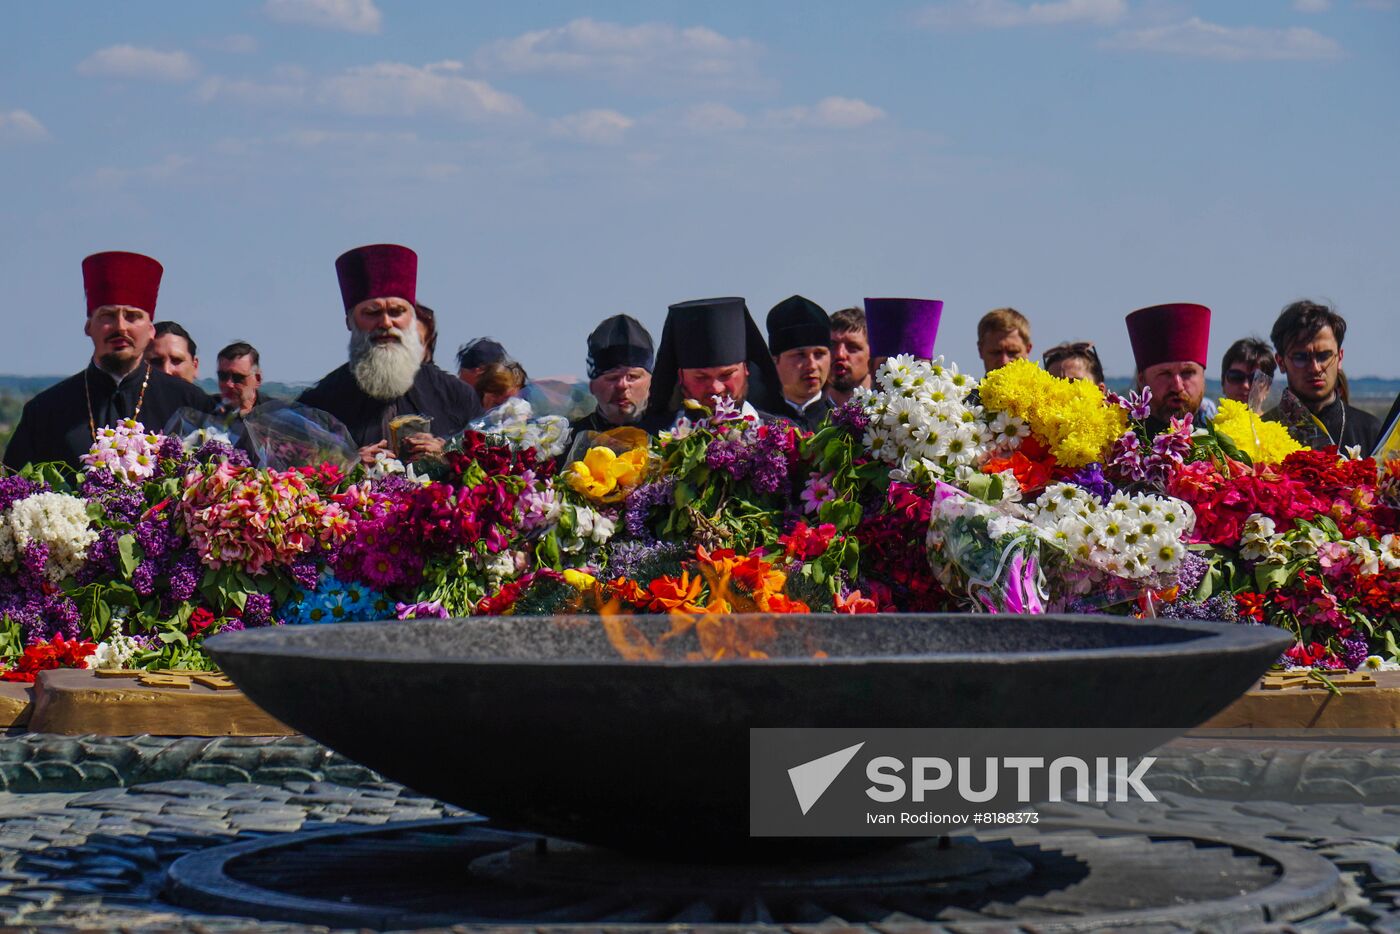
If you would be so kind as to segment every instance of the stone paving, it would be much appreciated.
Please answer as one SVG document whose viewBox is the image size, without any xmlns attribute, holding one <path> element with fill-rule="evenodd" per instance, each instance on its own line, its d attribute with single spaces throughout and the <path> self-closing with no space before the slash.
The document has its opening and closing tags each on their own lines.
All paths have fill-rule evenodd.
<svg viewBox="0 0 1400 934">
<path fill-rule="evenodd" d="M 222 843 L 299 830 L 459 816 L 464 813 L 390 783 L 302 738 L 250 739 L 65 738 L 27 735 L 0 739 L 0 779 L 9 790 L 0 794 L 0 923 L 32 929 L 308 932 L 325 929 L 191 914 L 158 901 L 165 868 L 180 855 Z M 1324 932 L 1376 930 L 1400 932 L 1400 786 L 1400 759 L 1386 750 L 1318 750 L 1289 757 L 1287 750 L 1201 749 L 1167 761 L 1164 774 L 1195 794 L 1164 792 L 1162 804 L 1055 805 L 1041 807 L 1042 819 L 1110 819 L 1153 827 L 1199 827 L 1232 839 L 1268 838 L 1319 853 L 1343 870 L 1350 882 L 1344 907 L 1296 924 L 1254 930 Z M 1199 796 L 1201 782 L 1220 791 L 1281 791 L 1292 795 L 1294 803 Z M 1344 792 L 1339 779 L 1372 804 L 1318 800 Z"/>
</svg>

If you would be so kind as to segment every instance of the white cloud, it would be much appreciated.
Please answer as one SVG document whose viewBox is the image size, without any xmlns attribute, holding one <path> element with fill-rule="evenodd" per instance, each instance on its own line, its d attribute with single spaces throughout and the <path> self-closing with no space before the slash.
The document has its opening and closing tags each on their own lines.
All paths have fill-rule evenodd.
<svg viewBox="0 0 1400 934">
<path fill-rule="evenodd" d="M 881 108 L 858 99 L 839 97 L 829 97 L 819 101 L 814 107 L 799 106 L 768 112 L 769 122 L 779 126 L 811 127 L 829 129 L 854 129 L 882 119 L 887 115 Z"/>
<path fill-rule="evenodd" d="M 550 129 L 553 133 L 593 144 L 612 145 L 622 142 L 624 135 L 636 122 L 630 118 L 613 110 L 601 109 L 594 109 L 577 113 L 551 121 Z"/>
<path fill-rule="evenodd" d="M 183 51 L 166 52 L 129 45 L 114 45 L 99 50 L 77 65 L 78 72 L 82 75 L 155 80 L 179 82 L 193 79 L 198 74 L 198 67 L 193 58 Z"/>
<path fill-rule="evenodd" d="M 283 106 L 301 103 L 307 98 L 307 89 L 304 83 L 294 80 L 265 82 L 261 81 L 213 77 L 202 82 L 196 92 L 196 96 L 201 102 L 228 101 L 246 105 L 262 106 L 266 105 Z"/>
<path fill-rule="evenodd" d="M 581 18 L 560 27 L 535 31 L 488 44 L 476 56 L 477 64 L 486 70 L 514 73 L 554 73 L 577 74 L 619 80 L 645 76 L 652 79 L 663 76 L 707 84 L 728 85 L 750 83 L 756 79 L 754 61 L 761 49 L 753 40 L 727 37 L 707 27 L 651 23 L 629 26 Z"/>
<path fill-rule="evenodd" d="M 387 62 L 353 68 L 321 82 L 317 99 L 349 114 L 396 116 L 439 115 L 468 120 L 525 114 L 525 108 L 518 98 L 496 89 L 486 82 L 463 76 L 463 64 L 454 60 L 419 66 Z"/>
<path fill-rule="evenodd" d="M 1343 53 L 1337 41 L 1308 28 L 1234 27 L 1210 23 L 1194 17 L 1182 23 L 1122 32 L 1101 44 L 1107 48 L 1134 51 L 1145 51 L 1226 61 L 1270 61 L 1334 59 Z"/>
<path fill-rule="evenodd" d="M 724 104 L 711 102 L 696 105 L 688 109 L 682 118 L 683 125 L 696 132 L 712 132 L 731 131 L 744 128 L 749 122 L 744 115 Z"/>
<path fill-rule="evenodd" d="M 936 28 L 1006 28 L 1026 26 L 1084 23 L 1103 25 L 1119 20 L 1127 11 L 1127 0 L 1048 0 L 1026 4 L 1004 0 L 952 0 L 925 9 L 916 17 L 920 25 Z"/>
<path fill-rule="evenodd" d="M 181 154 L 171 153 L 162 158 L 159 162 L 136 168 L 101 167 L 89 176 L 76 182 L 77 186 L 81 188 L 114 189 L 123 187 L 132 182 L 168 182 L 185 174 L 185 170 L 193 164 L 191 159 Z"/>
<path fill-rule="evenodd" d="M 266 0 L 264 10 L 270 18 L 278 21 L 365 34 L 379 33 L 382 23 L 382 15 L 372 0 Z"/>
<path fill-rule="evenodd" d="M 1331 6 L 1330 0 L 1293 0 L 1293 7 L 1295 11 L 1302 13 L 1322 13 L 1327 11 Z"/>
<path fill-rule="evenodd" d="M 258 43 L 255 37 L 245 34 L 234 34 L 219 38 L 206 40 L 201 44 L 205 47 L 221 52 L 244 55 L 256 53 L 258 47 Z"/>
<path fill-rule="evenodd" d="M 24 143 L 45 141 L 50 138 L 50 134 L 40 121 L 27 111 L 19 109 L 6 112 L 0 110 L 0 144 L 8 142 Z"/>
</svg>

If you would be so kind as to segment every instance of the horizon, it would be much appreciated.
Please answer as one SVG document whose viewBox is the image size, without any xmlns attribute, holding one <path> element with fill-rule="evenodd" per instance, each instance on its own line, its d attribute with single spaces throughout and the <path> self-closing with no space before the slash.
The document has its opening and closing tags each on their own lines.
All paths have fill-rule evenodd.
<svg viewBox="0 0 1400 934">
<path fill-rule="evenodd" d="M 1214 309 L 1210 373 L 1236 337 L 1267 334 L 1280 308 L 1299 297 L 1332 301 L 1349 322 L 1344 369 L 1355 378 L 1400 379 L 1390 307 L 1400 289 L 1400 180 L 1390 164 L 1400 147 L 1400 96 L 1375 91 L 1400 87 L 1400 1 L 1298 0 L 1266 6 L 1207 0 L 970 0 L 780 7 L 607 2 L 485 9 L 403 0 L 250 0 L 209 6 L 154 0 L 136 7 L 17 7 L 0 44 L 0 170 L 18 180 L 1 208 L 12 304 L 34 314 L 23 336 L 0 344 L 0 372 L 71 375 L 87 359 L 80 260 L 91 252 L 121 248 L 153 255 L 166 267 L 156 318 L 184 323 L 207 354 L 238 338 L 259 346 L 268 380 L 312 383 L 345 360 L 345 332 L 333 262 L 345 250 L 367 242 L 401 242 L 420 253 L 419 299 L 438 310 L 443 360 L 470 337 L 494 335 L 533 373 L 582 370 L 586 335 L 602 317 L 626 311 L 658 335 L 667 304 L 709 295 L 742 294 L 761 329 L 768 308 L 795 291 L 834 311 L 870 295 L 904 294 L 945 300 L 937 352 L 976 372 L 975 323 L 989 309 L 1011 305 L 1030 317 L 1036 352 L 1064 340 L 1093 339 L 1109 371 L 1132 369 L 1123 316 L 1141 306 L 1190 299 Z"/>
</svg>

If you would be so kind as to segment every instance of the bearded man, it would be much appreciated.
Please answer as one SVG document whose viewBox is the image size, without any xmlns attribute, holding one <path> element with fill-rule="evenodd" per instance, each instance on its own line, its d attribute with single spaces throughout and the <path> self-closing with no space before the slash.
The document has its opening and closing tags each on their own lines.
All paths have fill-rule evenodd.
<svg viewBox="0 0 1400 934">
<path fill-rule="evenodd" d="M 681 415 L 694 416 L 684 407 L 687 400 L 712 408 L 723 397 L 738 405 L 743 416 L 766 422 L 792 423 L 779 414 L 784 407 L 779 378 L 770 351 L 741 297 L 727 297 L 689 301 L 670 306 L 662 331 L 646 413 L 640 425 L 651 434 L 670 430 Z"/>
<path fill-rule="evenodd" d="M 457 435 L 483 410 L 475 389 L 434 366 L 424 364 L 424 349 L 415 318 L 417 254 L 404 246 L 379 243 L 350 250 L 337 259 L 336 266 L 349 335 L 349 360 L 302 394 L 298 402 L 325 411 L 343 422 L 360 448 L 361 462 L 372 463 L 380 452 L 390 452 L 409 460 L 443 451 L 444 439 Z M 412 414 L 431 420 L 431 432 L 417 432 L 401 440 L 399 451 L 390 451 L 390 422 Z"/>
<path fill-rule="evenodd" d="M 1128 315 L 1126 321 L 1136 364 L 1138 386 L 1151 389 L 1150 414 L 1143 424 L 1150 438 L 1167 429 L 1171 419 L 1192 415 L 1194 424 L 1199 425 L 1214 413 L 1205 405 L 1205 380 L 1211 312 L 1206 306 L 1189 303 L 1172 303 L 1139 309 Z"/>
<path fill-rule="evenodd" d="M 644 415 L 650 390 L 654 356 L 653 342 L 649 333 L 640 322 L 624 313 L 607 318 L 598 325 L 587 339 L 587 368 L 590 392 L 597 402 L 593 412 L 571 423 L 572 430 L 601 432 L 617 427 L 636 424 Z"/>
<path fill-rule="evenodd" d="M 41 392 L 27 403 L 3 457 L 5 466 L 18 470 L 31 463 L 58 461 L 78 470 L 81 456 L 91 449 L 98 430 L 130 417 L 150 430 L 159 432 L 179 409 L 187 406 L 207 413 L 214 407 L 211 398 L 191 383 L 166 373 L 144 359 L 156 333 L 153 319 L 163 268 L 154 258 L 130 252 L 104 252 L 87 257 L 82 264 L 87 310 L 84 332 L 92 342 L 93 355 L 86 369 Z"/>
</svg>

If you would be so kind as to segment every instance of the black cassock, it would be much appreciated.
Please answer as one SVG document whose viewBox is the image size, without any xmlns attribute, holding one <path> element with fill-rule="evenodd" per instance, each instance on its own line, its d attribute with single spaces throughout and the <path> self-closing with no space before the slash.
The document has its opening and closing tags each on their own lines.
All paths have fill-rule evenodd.
<svg viewBox="0 0 1400 934">
<path fill-rule="evenodd" d="M 476 392 L 471 386 L 431 364 L 420 367 L 408 392 L 394 400 L 380 400 L 366 394 L 356 382 L 347 363 L 333 371 L 299 397 L 298 402 L 327 412 L 345 424 L 356 443 L 363 448 L 389 438 L 388 422 L 399 416 L 417 414 L 431 418 L 431 433 L 437 437 L 450 438 L 462 432 L 469 422 L 482 414 L 482 405 Z"/>
<path fill-rule="evenodd" d="M 209 396 L 193 384 L 143 364 L 118 385 L 114 378 L 91 363 L 86 370 L 55 384 L 29 400 L 23 408 L 21 418 L 5 451 L 4 465 L 17 470 L 30 463 L 61 461 L 78 470 L 81 456 L 89 451 L 94 441 L 89 420 L 89 399 L 93 426 L 109 427 L 126 418 L 135 418 L 150 431 L 161 432 L 173 414 L 185 406 L 207 413 L 215 408 Z M 142 388 L 149 367 L 149 379 L 142 399 Z"/>
</svg>

